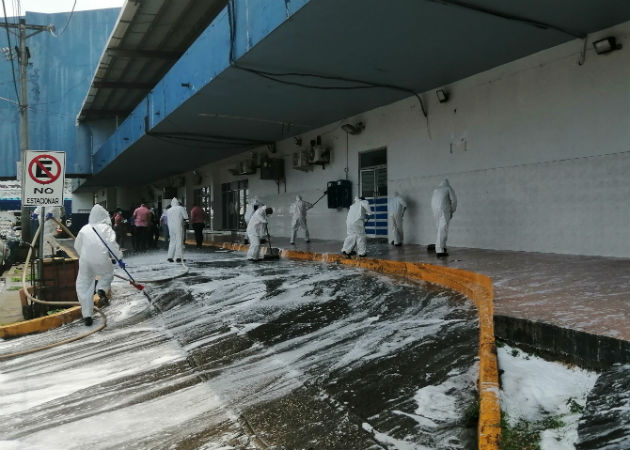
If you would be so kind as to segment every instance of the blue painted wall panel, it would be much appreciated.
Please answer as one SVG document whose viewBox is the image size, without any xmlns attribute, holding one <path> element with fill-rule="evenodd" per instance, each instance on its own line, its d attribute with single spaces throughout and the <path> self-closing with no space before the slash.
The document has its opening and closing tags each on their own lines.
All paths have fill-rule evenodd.
<svg viewBox="0 0 630 450">
<path fill-rule="evenodd" d="M 0 136 L 2 144 L 0 147 L 0 177 L 15 177 L 16 173 L 16 166 L 15 162 L 19 159 L 19 118 L 16 100 L 16 94 L 11 73 L 11 63 L 7 61 L 3 54 L 0 54 Z M 0 48 L 8 47 L 7 35 L 4 29 L 0 29 Z M 19 82 L 17 60 L 14 61 L 16 72 L 16 82 Z M 16 45 L 15 36 L 11 33 L 11 47 Z M 12 21 L 11 17 L 8 21 Z M 17 88 L 19 92 L 19 84 Z"/>
<path fill-rule="evenodd" d="M 223 71 L 229 67 L 231 55 L 235 60 L 239 58 L 302 7 L 311 0 L 268 0 L 264 1 L 242 0 L 233 0 L 234 8 L 230 5 L 223 10 L 155 87 L 142 104 L 138 105 L 117 131 L 97 151 L 94 158 L 93 173 L 98 173 L 131 144 L 144 135 L 144 129 L 133 124 L 141 120 L 144 124 L 144 117 L 149 115 L 149 126 L 153 127 L 165 118 Z M 235 31 L 234 42 L 231 42 L 231 28 Z M 122 140 L 123 134 L 129 140 Z"/>
<path fill-rule="evenodd" d="M 57 38 L 45 31 L 27 39 L 31 56 L 28 75 L 29 131 L 29 147 L 36 150 L 41 149 L 66 151 L 67 174 L 91 174 L 91 147 L 93 127 L 76 127 L 75 120 L 88 89 L 97 64 L 118 16 L 119 8 L 89 11 L 74 12 L 66 31 Z M 14 177 L 16 170 L 15 162 L 19 157 L 19 117 L 16 105 L 0 100 L 0 131 L 4 145 L 0 149 L 0 177 Z M 46 14 L 40 13 L 26 13 L 26 24 L 46 25 L 53 24 L 59 34 L 68 20 L 69 13 Z M 12 83 L 10 63 L 3 59 L 0 63 L 0 96 L 15 100 L 15 91 Z M 3 31 L 0 35 L 0 47 L 6 46 L 6 35 Z"/>
</svg>

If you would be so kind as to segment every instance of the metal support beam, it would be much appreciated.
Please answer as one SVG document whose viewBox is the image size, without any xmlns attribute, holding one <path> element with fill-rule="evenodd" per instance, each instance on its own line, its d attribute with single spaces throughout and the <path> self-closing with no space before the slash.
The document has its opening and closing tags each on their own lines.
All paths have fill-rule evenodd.
<svg viewBox="0 0 630 450">
<path fill-rule="evenodd" d="M 124 89 L 130 89 L 151 90 L 155 86 L 151 83 L 132 82 L 128 82 L 100 81 L 94 81 L 91 85 L 95 88 L 101 88 Z"/>
<path fill-rule="evenodd" d="M 115 57 L 138 58 L 160 59 L 172 61 L 177 61 L 182 56 L 182 52 L 173 52 L 154 50 L 131 49 L 117 48 L 108 48 L 106 51 L 109 56 Z"/>
</svg>

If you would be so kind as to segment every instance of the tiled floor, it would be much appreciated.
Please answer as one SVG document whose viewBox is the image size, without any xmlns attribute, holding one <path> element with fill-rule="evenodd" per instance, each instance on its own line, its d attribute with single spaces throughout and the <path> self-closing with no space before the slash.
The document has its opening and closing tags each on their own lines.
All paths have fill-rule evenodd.
<svg viewBox="0 0 630 450">
<path fill-rule="evenodd" d="M 368 257 L 429 263 L 483 273 L 493 278 L 495 293 L 495 314 L 517 317 L 630 341 L 630 259 L 536 253 L 460 248 L 449 248 L 449 257 L 443 260 L 429 254 L 423 246 L 415 245 L 392 246 L 382 242 L 369 242 L 368 247 Z M 272 246 L 324 253 L 340 253 L 341 241 L 313 240 L 308 244 L 299 238 L 295 246 L 289 244 L 288 238 L 272 238 Z M 211 235 L 214 241 L 232 241 L 229 235 Z"/>
</svg>

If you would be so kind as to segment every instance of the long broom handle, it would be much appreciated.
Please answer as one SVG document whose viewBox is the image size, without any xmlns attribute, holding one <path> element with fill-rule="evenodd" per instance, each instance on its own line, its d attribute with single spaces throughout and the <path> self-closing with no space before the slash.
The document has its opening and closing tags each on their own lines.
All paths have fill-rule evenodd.
<svg viewBox="0 0 630 450">
<path fill-rule="evenodd" d="M 324 192 L 321 197 L 316 200 L 312 205 L 311 207 L 315 206 L 315 204 L 317 204 L 323 197 L 327 195 L 327 190 L 325 191 Z"/>
</svg>

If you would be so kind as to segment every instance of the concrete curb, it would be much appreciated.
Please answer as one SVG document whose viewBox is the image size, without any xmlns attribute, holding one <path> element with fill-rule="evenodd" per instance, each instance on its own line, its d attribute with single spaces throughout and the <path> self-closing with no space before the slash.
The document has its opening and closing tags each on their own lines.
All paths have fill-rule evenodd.
<svg viewBox="0 0 630 450">
<path fill-rule="evenodd" d="M 81 318 L 81 310 L 80 306 L 75 306 L 50 315 L 6 325 L 0 327 L 0 338 L 13 338 L 35 333 L 44 332 L 71 322 Z"/>
<path fill-rule="evenodd" d="M 13 338 L 36 333 L 45 332 L 82 318 L 81 306 L 72 306 L 56 313 L 28 320 L 0 326 L 0 338 Z M 97 294 L 94 297 L 94 303 L 97 307 L 101 306 L 101 301 Z"/>
<path fill-rule="evenodd" d="M 289 259 L 337 263 L 365 268 L 377 272 L 434 283 L 457 291 L 472 300 L 478 311 L 480 331 L 479 342 L 479 385 L 480 405 L 478 429 L 478 450 L 498 450 L 501 433 L 501 416 L 499 394 L 498 366 L 494 332 L 493 305 L 494 298 L 492 280 L 484 275 L 468 271 L 427 264 L 365 258 L 350 259 L 338 254 L 307 252 L 303 251 L 280 249 L 280 256 Z M 248 245 L 229 242 L 205 241 L 204 245 L 225 248 L 242 252 L 247 251 Z M 261 246 L 262 254 L 268 249 Z"/>
</svg>

